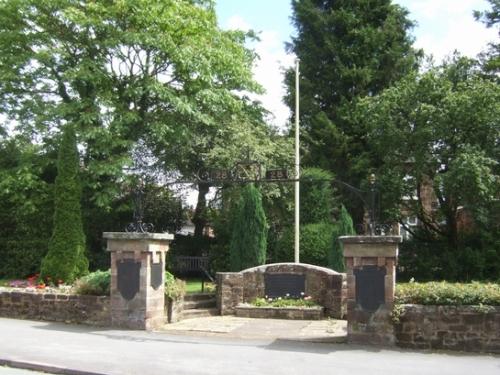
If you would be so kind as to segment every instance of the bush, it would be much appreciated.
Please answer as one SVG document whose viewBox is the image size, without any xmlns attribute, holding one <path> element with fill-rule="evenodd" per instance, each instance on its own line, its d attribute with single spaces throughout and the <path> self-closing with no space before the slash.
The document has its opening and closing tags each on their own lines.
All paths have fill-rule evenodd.
<svg viewBox="0 0 500 375">
<path fill-rule="evenodd" d="M 424 240 L 414 239 L 401 243 L 399 248 L 400 252 L 398 264 L 398 279 L 407 281 L 413 278 L 423 281 L 443 280 L 455 282 L 469 282 L 474 280 L 498 282 L 500 273 L 500 242 L 493 235 L 483 232 L 461 236 L 461 244 L 457 248 L 451 247 L 445 240 Z"/>
<path fill-rule="evenodd" d="M 500 306 L 500 284 L 475 282 L 467 284 L 442 282 L 432 282 L 424 283 L 410 282 L 396 285 L 395 302 L 398 304 L 412 304 L 435 305 L 495 305 Z"/>
<path fill-rule="evenodd" d="M 300 262 L 325 267 L 327 267 L 329 262 L 329 253 L 332 251 L 334 236 L 335 225 L 327 222 L 308 224 L 300 227 Z M 294 257 L 294 228 L 288 228 L 284 233 L 282 237 L 278 242 L 277 247 L 277 260 L 281 262 L 292 262 Z"/>
<path fill-rule="evenodd" d="M 333 197 L 334 193 L 331 184 L 333 176 L 330 172 L 317 168 L 305 168 L 301 174 L 300 199 L 300 221 L 301 225 L 309 224 L 332 220 Z"/>
<path fill-rule="evenodd" d="M 41 275 L 43 279 L 50 277 L 55 280 L 60 279 L 71 284 L 76 278 L 88 273 L 89 264 L 85 254 L 85 237 L 83 228 L 80 201 L 81 197 L 81 187 L 79 179 L 79 159 L 75 132 L 71 127 L 65 126 L 58 156 L 58 172 L 55 183 L 54 218 L 54 225 L 47 255 L 43 258 L 41 266 Z"/>
<path fill-rule="evenodd" d="M 266 218 L 262 204 L 262 197 L 260 191 L 252 184 L 248 184 L 242 190 L 240 198 L 234 214 L 234 221 L 232 225 L 232 232 L 230 244 L 230 261 L 231 271 L 237 272 L 252 267 L 261 265 L 265 263 L 266 259 L 267 237 L 268 227 Z"/>
<path fill-rule="evenodd" d="M 182 280 L 175 278 L 173 274 L 165 270 L 165 295 L 166 297 L 174 300 L 179 298 L 185 295 L 186 283 Z"/>
<path fill-rule="evenodd" d="M 6 241 L 0 240 L 0 259 L 3 259 L 0 263 L 0 278 L 23 278 L 29 275 L 39 272 L 41 261 L 47 252 L 48 244 L 48 240 L 8 240 Z"/>
<path fill-rule="evenodd" d="M 79 279 L 75 283 L 75 293 L 83 295 L 98 295 L 96 296 L 109 295 L 110 291 L 111 275 L 110 270 L 106 271 L 96 271 L 85 276 Z"/>
</svg>

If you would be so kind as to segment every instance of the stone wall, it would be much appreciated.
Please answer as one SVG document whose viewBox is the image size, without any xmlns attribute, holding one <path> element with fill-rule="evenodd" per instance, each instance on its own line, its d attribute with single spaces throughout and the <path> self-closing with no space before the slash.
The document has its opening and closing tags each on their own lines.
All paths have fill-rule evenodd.
<svg viewBox="0 0 500 375">
<path fill-rule="evenodd" d="M 97 326 L 110 326 L 111 322 L 110 307 L 110 298 L 106 296 L 94 296 L 74 295 L 21 291 L 14 291 L 0 288 L 0 316 L 9 318 L 38 320 L 71 323 L 78 323 Z"/>
<path fill-rule="evenodd" d="M 500 306 L 493 307 L 489 306 L 434 306 L 412 305 L 401 305 L 399 312 L 399 323 L 395 323 L 395 330 L 396 344 L 401 347 L 416 349 L 436 349 L 455 350 L 473 352 L 485 352 L 500 353 Z"/>
<path fill-rule="evenodd" d="M 343 236 L 338 239 L 343 243 L 347 279 L 347 320 L 348 342 L 358 344 L 384 345 L 389 346 L 394 345 L 394 329 L 391 318 L 391 314 L 394 302 L 395 282 L 395 268 L 398 252 L 398 245 L 402 240 L 400 236 Z"/>
<path fill-rule="evenodd" d="M 296 274 L 305 275 L 305 294 L 312 297 L 315 302 L 324 307 L 326 316 L 340 319 L 344 317 L 346 312 L 346 296 L 347 290 L 345 278 L 345 274 L 341 274 L 326 268 L 306 264 L 284 263 L 277 263 L 252 268 L 236 273 L 217 273 L 217 306 L 221 315 L 235 314 L 237 306 L 242 303 L 248 303 L 257 298 L 261 298 L 265 296 L 265 274 Z"/>
</svg>

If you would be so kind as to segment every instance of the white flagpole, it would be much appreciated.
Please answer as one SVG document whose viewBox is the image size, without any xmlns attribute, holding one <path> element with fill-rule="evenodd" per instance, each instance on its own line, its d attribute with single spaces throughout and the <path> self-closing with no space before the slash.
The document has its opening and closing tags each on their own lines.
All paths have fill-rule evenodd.
<svg viewBox="0 0 500 375">
<path fill-rule="evenodd" d="M 294 259 L 295 263 L 300 263 L 300 257 L 299 253 L 300 245 L 300 194 L 299 196 L 300 188 L 299 180 L 300 176 L 300 166 L 299 143 L 299 65 L 300 61 L 297 57 L 296 62 L 296 70 L 295 74 L 296 78 L 296 94 L 295 123 L 295 179 L 296 177 L 295 186 L 295 230 L 294 253 Z"/>
</svg>

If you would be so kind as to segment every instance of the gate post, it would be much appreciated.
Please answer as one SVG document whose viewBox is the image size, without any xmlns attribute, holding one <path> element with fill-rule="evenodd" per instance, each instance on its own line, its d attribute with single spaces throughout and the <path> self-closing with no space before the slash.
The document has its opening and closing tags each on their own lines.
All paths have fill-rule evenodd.
<svg viewBox="0 0 500 375">
<path fill-rule="evenodd" d="M 172 234 L 146 233 L 104 232 L 103 236 L 107 241 L 107 248 L 111 256 L 111 283 L 110 287 L 111 305 L 111 316 L 112 326 L 130 329 L 142 329 L 149 330 L 161 327 L 165 322 L 165 298 L 164 285 L 165 255 L 169 247 L 169 243 L 173 238 Z"/>
<path fill-rule="evenodd" d="M 399 236 L 343 236 L 338 239 L 343 245 L 348 287 L 347 302 L 348 343 L 386 345 L 394 345 L 394 334 L 391 314 L 394 302 L 395 282 L 395 269 L 398 253 L 398 245 L 403 239 Z"/>
</svg>

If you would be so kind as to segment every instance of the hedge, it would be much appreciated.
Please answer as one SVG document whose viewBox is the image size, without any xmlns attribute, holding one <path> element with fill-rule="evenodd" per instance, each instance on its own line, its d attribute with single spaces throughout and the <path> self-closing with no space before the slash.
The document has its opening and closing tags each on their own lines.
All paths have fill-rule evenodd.
<svg viewBox="0 0 500 375">
<path fill-rule="evenodd" d="M 444 305 L 487 305 L 500 306 L 500 284 L 490 283 L 481 283 L 477 282 L 469 283 L 429 282 L 425 283 L 412 282 L 408 283 L 396 284 L 395 303 L 400 304 Z"/>
<path fill-rule="evenodd" d="M 23 278 L 29 275 L 39 272 L 41 261 L 47 252 L 48 248 L 48 239 L 43 239 L 41 240 L 0 240 L 0 256 L 1 260 L 0 265 L 0 278 Z"/>
</svg>

